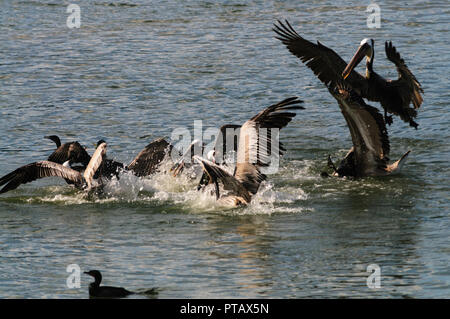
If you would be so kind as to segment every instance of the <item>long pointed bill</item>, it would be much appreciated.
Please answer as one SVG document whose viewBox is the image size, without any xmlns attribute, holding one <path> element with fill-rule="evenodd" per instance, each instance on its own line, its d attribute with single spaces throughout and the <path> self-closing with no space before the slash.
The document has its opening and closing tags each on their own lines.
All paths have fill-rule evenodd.
<svg viewBox="0 0 450 319">
<path fill-rule="evenodd" d="M 361 45 L 356 52 L 342 73 L 342 76 L 345 80 L 353 70 L 361 61 L 367 54 L 370 49 L 369 45 L 365 43 L 366 44 Z"/>
</svg>

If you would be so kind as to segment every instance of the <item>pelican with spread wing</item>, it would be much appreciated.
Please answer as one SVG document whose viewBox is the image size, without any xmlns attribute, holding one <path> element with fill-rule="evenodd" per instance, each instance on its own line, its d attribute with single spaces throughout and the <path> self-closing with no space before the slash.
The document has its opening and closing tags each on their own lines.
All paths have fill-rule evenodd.
<svg viewBox="0 0 450 319">
<path fill-rule="evenodd" d="M 379 176 L 383 176 L 399 172 L 410 152 L 406 152 L 399 160 L 389 165 L 389 158 L 390 146 L 386 126 L 383 117 L 376 108 L 366 104 L 362 98 L 350 87 L 343 83 L 338 83 L 337 85 L 329 87 L 329 91 L 336 99 L 349 128 L 353 144 L 353 146 L 337 169 L 329 157 L 329 165 L 334 171 L 334 175 L 341 177 L 347 176 L 352 177 Z"/>
<path fill-rule="evenodd" d="M 396 65 L 399 76 L 398 80 L 387 80 L 373 71 L 374 51 L 374 39 L 363 39 L 356 53 L 348 64 L 333 50 L 323 45 L 318 40 L 316 44 L 301 37 L 286 20 L 285 23 L 278 21 L 273 30 L 278 34 L 276 38 L 282 41 L 291 53 L 301 59 L 326 86 L 334 86 L 343 78 L 352 89 L 362 97 L 372 101 L 380 102 L 384 110 L 386 123 L 392 124 L 392 116 L 387 116 L 387 112 L 398 116 L 412 127 L 417 128 L 418 124 L 414 120 L 417 115 L 417 110 L 423 102 L 422 94 L 423 90 L 419 82 L 407 66 L 391 42 L 385 42 L 385 50 L 387 58 Z M 364 76 L 353 70 L 364 57 L 366 57 L 366 75 Z"/>
<path fill-rule="evenodd" d="M 243 124 L 240 130 L 238 147 L 237 148 L 237 162 L 233 174 L 211 161 L 195 155 L 194 158 L 202 167 L 211 182 L 215 184 L 217 199 L 223 204 L 231 206 L 247 205 L 251 202 L 252 196 L 256 194 L 262 181 L 266 180 L 266 175 L 261 172 L 261 168 L 269 166 L 273 155 L 277 156 L 282 155 L 284 148 L 278 145 L 272 137 L 272 129 L 281 129 L 287 125 L 297 114 L 291 111 L 302 109 L 304 108 L 298 105 L 303 102 L 296 97 L 292 97 L 270 106 L 259 113 Z M 228 193 L 220 196 L 218 181 Z"/>
</svg>

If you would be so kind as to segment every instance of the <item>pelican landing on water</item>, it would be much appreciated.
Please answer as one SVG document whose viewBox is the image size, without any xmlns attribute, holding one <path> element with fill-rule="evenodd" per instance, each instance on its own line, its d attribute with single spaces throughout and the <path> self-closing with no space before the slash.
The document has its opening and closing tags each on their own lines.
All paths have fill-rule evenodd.
<svg viewBox="0 0 450 319">
<path fill-rule="evenodd" d="M 329 90 L 338 102 L 341 111 L 346 121 L 349 128 L 353 144 L 352 148 L 341 162 L 337 169 L 329 156 L 328 164 L 334 171 L 333 175 L 341 177 L 349 176 L 350 177 L 381 176 L 389 175 L 399 172 L 403 165 L 410 151 L 406 152 L 399 160 L 389 165 L 389 158 L 390 146 L 386 126 L 383 117 L 376 108 L 366 104 L 362 98 L 352 89 L 342 82 L 334 86 L 330 86 Z M 321 176 L 328 176 L 325 172 Z"/>
<path fill-rule="evenodd" d="M 284 148 L 272 141 L 271 129 L 281 129 L 287 125 L 296 115 L 293 110 L 304 109 L 297 104 L 304 102 L 294 97 L 292 97 L 270 106 L 259 113 L 246 122 L 241 126 L 237 151 L 237 162 L 233 174 L 231 174 L 222 167 L 208 160 L 198 156 L 194 156 L 194 160 L 200 163 L 210 182 L 215 184 L 217 199 L 223 204 L 229 206 L 235 206 L 246 205 L 251 202 L 252 196 L 256 194 L 262 181 L 266 180 L 266 176 L 261 172 L 261 168 L 269 166 L 272 155 L 282 155 Z M 227 194 L 220 196 L 218 181 L 223 184 L 224 190 L 228 191 Z M 270 154 L 269 150 L 275 151 L 275 154 Z"/>
<path fill-rule="evenodd" d="M 285 23 L 278 21 L 273 30 L 277 33 L 277 39 L 281 40 L 293 55 L 301 59 L 326 86 L 335 86 L 340 80 L 345 79 L 346 83 L 362 97 L 380 103 L 384 109 L 386 123 L 391 124 L 393 119 L 387 116 L 387 112 L 397 115 L 411 126 L 417 128 L 418 124 L 413 120 L 417 115 L 417 110 L 421 105 L 423 101 L 421 94 L 423 90 L 419 82 L 409 69 L 391 42 L 385 42 L 385 50 L 387 58 L 396 65 L 399 76 L 398 80 L 387 80 L 373 71 L 374 51 L 374 39 L 368 39 L 362 40 L 357 52 L 348 64 L 337 54 L 331 49 L 319 43 L 315 44 L 301 37 L 286 20 Z M 365 56 L 367 57 L 365 77 L 354 70 L 354 69 Z M 409 107 L 412 102 L 413 107 Z"/>
</svg>

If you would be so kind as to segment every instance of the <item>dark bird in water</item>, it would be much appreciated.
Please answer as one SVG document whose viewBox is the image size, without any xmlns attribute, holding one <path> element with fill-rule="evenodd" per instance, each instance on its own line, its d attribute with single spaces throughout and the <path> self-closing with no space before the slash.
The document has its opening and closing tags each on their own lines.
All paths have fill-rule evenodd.
<svg viewBox="0 0 450 319">
<path fill-rule="evenodd" d="M 71 158 L 63 164 L 47 161 L 36 162 L 23 166 L 8 174 L 0 178 L 0 186 L 6 185 L 0 190 L 0 194 L 15 189 L 22 184 L 28 183 L 46 177 L 61 177 L 73 183 L 77 188 L 89 190 L 97 187 L 101 184 L 93 178 L 97 171 L 102 166 L 103 160 L 106 154 L 106 143 L 100 143 L 84 170 L 80 171 L 74 169 L 70 167 Z"/>
<path fill-rule="evenodd" d="M 222 167 L 210 161 L 199 156 L 194 156 L 195 160 L 200 163 L 209 180 L 216 185 L 216 192 L 219 202 L 226 205 L 233 206 L 245 205 L 250 203 L 252 196 L 256 194 L 262 181 L 266 180 L 266 175 L 261 172 L 261 168 L 269 166 L 273 156 L 278 156 L 283 154 L 284 148 L 279 144 L 276 137 L 272 138 L 272 129 L 278 129 L 279 130 L 286 126 L 296 115 L 293 110 L 304 109 L 297 104 L 304 102 L 294 97 L 292 97 L 270 106 L 259 113 L 243 124 L 240 130 L 239 141 L 237 151 L 237 160 L 233 175 L 231 174 Z M 223 184 L 224 188 L 229 192 L 221 197 L 217 187 L 219 181 Z"/>
<path fill-rule="evenodd" d="M 124 169 L 132 172 L 138 177 L 150 175 L 155 172 L 161 162 L 164 158 L 170 145 L 163 138 L 159 138 L 147 145 L 133 160 L 126 168 L 123 163 L 107 158 L 104 159 L 104 163 L 102 167 L 102 175 L 107 178 L 111 178 L 114 176 L 119 177 L 119 173 Z M 89 162 L 91 157 L 81 145 L 77 142 L 72 142 L 61 145 L 59 137 L 55 135 L 46 136 L 46 138 L 53 140 L 57 146 L 57 149 L 49 156 L 48 160 L 57 163 L 62 164 L 69 160 L 70 160 L 71 164 L 80 163 L 82 167 L 71 167 L 77 170 L 80 170 L 85 168 Z M 97 147 L 101 144 L 104 140 L 97 141 Z"/>
<path fill-rule="evenodd" d="M 78 171 L 83 171 L 87 166 L 91 158 L 84 147 L 77 141 L 66 143 L 62 145 L 59 137 L 55 135 L 45 136 L 45 137 L 55 142 L 57 149 L 49 156 L 47 160 L 56 163 L 63 164 L 68 161 L 70 162 L 70 167 Z M 102 168 L 102 173 L 104 177 L 111 178 L 114 176 L 118 177 L 118 172 L 125 166 L 121 163 L 107 158 L 105 158 Z M 96 147 L 105 142 L 104 140 L 98 140 Z M 98 178 L 100 173 L 99 170 L 94 178 Z M 65 181 L 71 185 L 73 182 L 69 180 Z"/>
<path fill-rule="evenodd" d="M 45 136 L 45 137 L 55 142 L 57 149 L 49 156 L 47 160 L 55 163 L 62 164 L 69 160 L 74 164 L 78 163 L 85 167 L 87 166 L 91 158 L 83 146 L 77 141 L 71 142 L 66 143 L 62 145 L 59 137 L 55 135 Z"/>
<path fill-rule="evenodd" d="M 102 280 L 102 276 L 99 270 L 92 270 L 83 273 L 93 277 L 95 281 L 89 284 L 89 293 L 90 297 L 109 298 L 121 298 L 136 293 L 126 290 L 125 288 L 119 287 L 104 286 L 100 286 Z"/>
<path fill-rule="evenodd" d="M 329 91 L 336 99 L 349 128 L 353 144 L 352 148 L 341 162 L 337 169 L 329 156 L 328 161 L 328 166 L 334 170 L 334 175 L 341 177 L 347 176 L 355 178 L 369 176 L 383 176 L 399 172 L 410 152 L 406 152 L 399 160 L 391 164 L 388 164 L 390 147 L 386 126 L 383 117 L 376 108 L 366 104 L 362 98 L 351 88 L 344 83 L 340 83 L 335 86 L 330 86 Z M 324 172 L 321 176 L 328 176 Z"/>
<path fill-rule="evenodd" d="M 134 159 L 126 166 L 122 163 L 111 159 L 105 158 L 100 174 L 106 178 L 110 179 L 115 176 L 115 177 L 119 178 L 119 174 L 122 170 L 131 171 L 135 176 L 142 177 L 151 175 L 157 171 L 161 163 L 165 157 L 171 146 L 169 144 L 165 139 L 159 138 L 148 144 L 144 149 L 140 151 Z M 105 141 L 100 140 L 97 145 Z"/>
<path fill-rule="evenodd" d="M 97 188 L 103 185 L 102 179 L 108 180 L 115 176 L 118 178 L 119 174 L 122 170 L 130 171 L 134 174 L 140 177 L 150 175 L 157 171 L 170 146 L 164 139 L 157 139 L 146 146 L 133 160 L 126 168 L 124 164 L 113 160 L 106 157 L 106 142 L 103 140 L 98 141 L 96 150 L 93 156 L 89 156 L 83 147 L 77 142 L 73 142 L 60 145 L 56 151 L 51 155 L 47 161 L 36 162 L 23 166 L 0 178 L 0 186 L 6 185 L 0 190 L 0 194 L 15 189 L 22 184 L 28 183 L 41 178 L 58 176 L 65 179 L 67 183 L 74 184 L 77 188 L 90 190 L 93 188 Z M 55 143 L 60 144 L 58 136 L 53 136 Z M 71 166 L 75 163 L 81 163 L 81 166 Z M 83 157 L 83 162 L 78 160 Z M 85 162 L 88 157 L 89 161 Z"/>
<path fill-rule="evenodd" d="M 279 21 L 273 30 L 278 34 L 277 38 L 285 44 L 291 53 L 301 59 L 327 87 L 337 85 L 337 81 L 344 79 L 358 95 L 371 101 L 380 102 L 384 110 L 386 123 L 392 124 L 392 117 L 387 117 L 387 112 L 397 115 L 411 126 L 417 128 L 418 124 L 413 120 L 417 115 L 417 110 L 423 102 L 422 94 L 423 90 L 419 82 L 409 69 L 391 42 L 385 42 L 385 49 L 387 58 L 396 65 L 399 76 L 398 80 L 387 80 L 373 71 L 374 51 L 374 39 L 368 39 L 362 40 L 357 52 L 348 64 L 337 54 L 331 49 L 323 45 L 318 40 L 316 44 L 301 37 L 286 20 L 285 24 Z M 366 67 L 366 75 L 364 76 L 353 70 L 364 57 L 367 56 Z M 413 107 L 408 106 L 412 103 Z"/>
</svg>

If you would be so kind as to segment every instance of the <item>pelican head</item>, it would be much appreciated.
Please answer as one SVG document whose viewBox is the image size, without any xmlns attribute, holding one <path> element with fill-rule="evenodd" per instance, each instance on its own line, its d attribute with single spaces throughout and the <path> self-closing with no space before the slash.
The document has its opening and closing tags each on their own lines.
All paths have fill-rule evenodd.
<svg viewBox="0 0 450 319">
<path fill-rule="evenodd" d="M 360 45 L 351 60 L 346 67 L 342 73 L 343 78 L 346 79 L 356 66 L 360 63 L 362 59 L 366 56 L 366 57 L 368 61 L 372 61 L 373 57 L 374 50 L 373 48 L 374 44 L 374 40 L 373 39 L 365 38 L 360 43 Z"/>
</svg>

